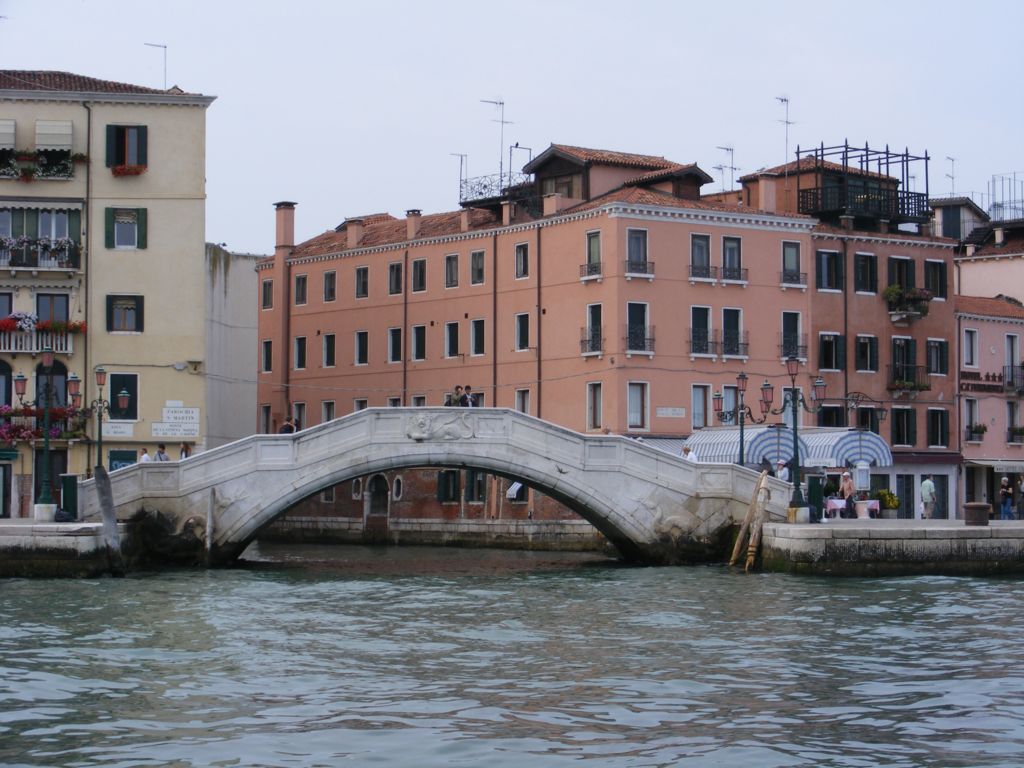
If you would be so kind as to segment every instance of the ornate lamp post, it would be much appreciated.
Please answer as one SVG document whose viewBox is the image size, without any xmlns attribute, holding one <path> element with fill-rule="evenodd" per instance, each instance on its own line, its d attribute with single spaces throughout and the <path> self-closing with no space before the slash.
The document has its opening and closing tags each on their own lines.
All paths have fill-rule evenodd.
<svg viewBox="0 0 1024 768">
<path fill-rule="evenodd" d="M 756 418 L 750 408 L 744 404 L 744 397 L 748 381 L 748 376 L 741 372 L 736 378 L 738 398 L 738 402 L 735 407 L 727 411 L 723 410 L 723 395 L 721 391 L 716 391 L 712 397 L 715 414 L 720 421 L 727 422 L 738 420 L 739 426 L 739 457 L 738 462 L 741 466 L 745 463 L 744 448 L 744 428 L 745 420 L 749 419 L 752 423 L 763 423 L 767 418 L 771 405 L 770 400 L 766 402 L 763 397 L 760 402 L 761 418 Z"/>
<path fill-rule="evenodd" d="M 807 412 L 813 414 L 820 410 L 820 406 L 811 406 L 796 388 L 796 380 L 799 370 L 799 360 L 794 356 L 790 356 L 786 361 L 787 373 L 791 380 L 791 386 L 785 396 L 779 409 L 771 409 L 770 412 L 777 415 L 785 413 L 787 408 L 791 409 L 793 440 L 793 479 L 794 488 L 790 506 L 794 508 L 805 508 L 806 504 L 801 489 L 801 473 L 798 436 L 798 414 L 801 407 Z M 824 399 L 826 387 L 824 380 L 819 376 L 813 383 L 813 398 L 817 403 Z M 773 387 L 767 381 L 761 386 L 763 402 L 770 405 L 773 400 Z"/>
<path fill-rule="evenodd" d="M 103 389 L 106 384 L 107 374 L 104 368 L 98 366 L 95 370 L 95 378 L 98 391 L 98 397 L 90 403 L 90 407 L 95 411 L 97 420 L 97 466 L 103 466 L 102 441 L 102 425 L 104 412 L 110 413 L 111 409 L 110 401 L 103 399 Z M 120 412 L 128 409 L 131 395 L 123 388 L 117 396 L 117 405 Z"/>
<path fill-rule="evenodd" d="M 51 483 L 50 434 L 50 412 L 55 394 L 52 383 L 52 369 L 54 361 L 54 352 L 48 345 L 42 352 L 42 367 L 45 378 L 40 390 L 43 412 L 44 466 L 41 489 L 37 504 L 42 505 L 53 505 Z M 20 372 L 14 379 L 15 391 L 23 407 L 26 403 L 24 397 L 26 392 L 27 378 Z M 30 404 L 36 408 L 39 404 L 38 399 Z"/>
</svg>

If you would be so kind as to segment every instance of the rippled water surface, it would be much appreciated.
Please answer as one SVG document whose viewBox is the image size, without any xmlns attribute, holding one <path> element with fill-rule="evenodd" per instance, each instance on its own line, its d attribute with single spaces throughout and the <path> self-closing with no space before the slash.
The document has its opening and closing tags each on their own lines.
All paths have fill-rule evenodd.
<svg viewBox="0 0 1024 768">
<path fill-rule="evenodd" d="M 7 766 L 573 766 L 1024 766 L 1024 585 L 1015 580 L 932 578 L 833 580 L 733 573 L 722 568 L 624 568 L 588 556 L 455 550 L 264 547 L 252 555 L 260 562 L 245 569 L 147 574 L 90 581 L 0 581 L 0 764 Z"/>
</svg>

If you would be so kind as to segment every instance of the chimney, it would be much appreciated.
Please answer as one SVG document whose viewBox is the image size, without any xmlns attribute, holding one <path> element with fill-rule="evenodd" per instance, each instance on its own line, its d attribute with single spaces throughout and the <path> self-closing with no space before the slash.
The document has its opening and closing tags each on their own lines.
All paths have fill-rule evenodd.
<svg viewBox="0 0 1024 768">
<path fill-rule="evenodd" d="M 419 231 L 421 220 L 421 209 L 410 209 L 406 211 L 407 239 L 412 240 L 416 238 Z"/>
<path fill-rule="evenodd" d="M 275 241 L 275 256 L 280 251 L 285 253 L 294 247 L 294 211 L 296 202 L 282 201 L 274 204 L 275 208 L 275 226 L 276 230 Z"/>
<path fill-rule="evenodd" d="M 346 221 L 347 241 L 347 248 L 352 249 L 357 248 L 362 239 L 364 220 L 361 218 L 353 218 Z"/>
<path fill-rule="evenodd" d="M 967 257 L 973 256 L 976 250 L 976 244 L 967 244 L 965 253 Z"/>
<path fill-rule="evenodd" d="M 854 217 L 851 215 L 841 215 L 840 218 L 841 227 L 848 230 L 852 230 L 854 226 Z"/>
<path fill-rule="evenodd" d="M 931 237 L 933 232 L 933 222 L 929 221 L 918 225 L 918 231 L 919 235 L 927 237 Z"/>
<path fill-rule="evenodd" d="M 887 219 L 878 219 L 879 232 L 885 234 L 890 232 L 890 221 Z"/>
<path fill-rule="evenodd" d="M 994 228 L 994 241 L 995 245 L 1000 246 L 1004 245 L 1005 237 L 1005 230 L 1003 226 L 999 226 Z"/>
<path fill-rule="evenodd" d="M 463 208 L 460 212 L 460 232 L 469 232 L 471 220 L 470 211 L 468 208 Z"/>
<path fill-rule="evenodd" d="M 511 224 L 515 216 L 515 203 L 508 201 L 502 201 L 502 225 L 507 226 Z"/>
</svg>

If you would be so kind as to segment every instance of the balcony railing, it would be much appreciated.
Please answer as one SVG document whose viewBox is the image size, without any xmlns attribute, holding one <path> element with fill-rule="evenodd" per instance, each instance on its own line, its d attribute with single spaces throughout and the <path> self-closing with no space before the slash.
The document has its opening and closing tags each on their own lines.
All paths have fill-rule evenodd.
<svg viewBox="0 0 1024 768">
<path fill-rule="evenodd" d="M 1024 428 L 1018 427 L 1012 427 L 1007 430 L 1006 443 L 1019 444 L 1024 443 Z"/>
<path fill-rule="evenodd" d="M 745 331 L 738 332 L 732 331 L 725 331 L 722 335 L 722 354 L 728 356 L 748 356 L 749 350 L 749 332 Z"/>
<path fill-rule="evenodd" d="M 1003 366 L 1003 377 L 1004 389 L 1008 392 L 1014 392 L 1019 395 L 1024 393 L 1024 364 Z"/>
<path fill-rule="evenodd" d="M 713 280 L 717 278 L 718 269 L 716 266 L 708 265 L 691 264 L 689 268 L 689 275 L 691 279 L 706 279 Z"/>
<path fill-rule="evenodd" d="M 749 269 L 739 267 L 723 266 L 720 273 L 722 281 L 738 281 L 747 282 Z"/>
<path fill-rule="evenodd" d="M 796 270 L 783 270 L 780 274 L 780 283 L 784 285 L 793 285 L 806 287 L 807 281 L 807 273 Z"/>
<path fill-rule="evenodd" d="M 931 389 L 931 380 L 927 373 L 926 367 L 921 365 L 897 364 L 887 366 L 887 389 L 902 391 L 926 391 Z"/>
<path fill-rule="evenodd" d="M 624 270 L 626 275 L 640 275 L 653 277 L 654 273 L 654 262 L 649 260 L 643 260 L 631 259 L 624 262 Z"/>
<path fill-rule="evenodd" d="M 78 269 L 80 265 L 80 249 L 77 244 L 61 249 L 54 249 L 48 250 L 29 245 L 25 246 L 6 249 L 0 247 L 0 269 L 28 268 L 35 269 Z"/>
<path fill-rule="evenodd" d="M 654 326 L 632 325 L 625 326 L 624 345 L 627 352 L 635 352 L 654 353 Z"/>
<path fill-rule="evenodd" d="M 580 265 L 580 278 L 597 277 L 602 276 L 602 262 L 589 262 Z"/>
<path fill-rule="evenodd" d="M 968 426 L 965 430 L 965 442 L 979 442 L 983 441 L 984 435 L 986 430 L 975 428 Z"/>
<path fill-rule="evenodd" d="M 12 354 L 23 353 L 35 354 L 40 353 L 47 347 L 51 348 L 55 354 L 72 354 L 74 334 L 65 332 L 43 331 L 0 331 L 0 353 L 8 353 Z"/>
<path fill-rule="evenodd" d="M 808 349 L 807 334 L 782 334 L 780 344 L 780 357 L 784 358 L 795 357 L 799 359 L 806 359 Z"/>
<path fill-rule="evenodd" d="M 581 328 L 580 341 L 580 352 L 585 355 L 588 354 L 601 353 L 604 348 L 604 341 L 603 328 L 591 328 L 586 327 Z"/>
<path fill-rule="evenodd" d="M 828 213 L 839 215 L 851 215 L 893 220 L 907 220 L 926 219 L 930 216 L 927 194 L 893 189 L 855 190 L 851 191 L 841 185 L 834 187 L 819 187 L 799 190 L 798 209 L 799 213 L 814 214 Z"/>
<path fill-rule="evenodd" d="M 718 355 L 718 346 L 717 333 L 704 328 L 691 328 L 689 333 L 690 347 L 690 355 Z"/>
<path fill-rule="evenodd" d="M 500 174 L 495 174 L 466 179 L 460 181 L 460 202 L 498 198 L 506 196 L 511 188 L 531 185 L 533 180 L 532 175 L 516 172 L 507 172 Z"/>
</svg>

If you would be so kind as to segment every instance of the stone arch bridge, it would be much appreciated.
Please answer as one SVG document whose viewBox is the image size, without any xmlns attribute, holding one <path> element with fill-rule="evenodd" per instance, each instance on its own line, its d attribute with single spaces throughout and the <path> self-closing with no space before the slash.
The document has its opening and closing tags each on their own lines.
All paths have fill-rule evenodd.
<svg viewBox="0 0 1024 768">
<path fill-rule="evenodd" d="M 371 408 L 289 435 L 254 435 L 178 462 L 136 464 L 110 474 L 114 508 L 119 521 L 159 519 L 164 552 L 173 552 L 175 559 L 219 565 L 235 559 L 263 528 L 297 502 L 332 485 L 385 470 L 414 467 L 473 468 L 520 480 L 567 505 L 601 531 L 626 560 L 665 563 L 701 561 L 720 553 L 730 525 L 746 513 L 758 474 L 733 464 L 694 464 L 636 440 L 617 436 L 585 435 L 507 408 Z M 79 486 L 80 518 L 97 521 L 101 516 L 96 483 L 90 479 Z M 769 514 L 784 516 L 789 496 L 787 485 L 770 478 Z"/>
</svg>

